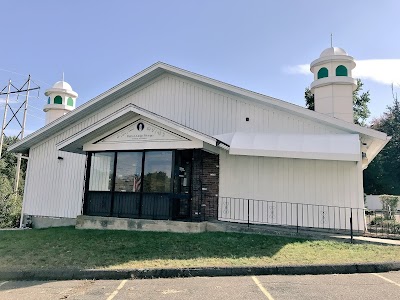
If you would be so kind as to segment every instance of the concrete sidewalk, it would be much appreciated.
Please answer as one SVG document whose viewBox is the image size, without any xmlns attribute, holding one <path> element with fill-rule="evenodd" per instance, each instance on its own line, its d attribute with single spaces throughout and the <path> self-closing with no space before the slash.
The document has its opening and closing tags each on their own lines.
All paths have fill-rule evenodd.
<svg viewBox="0 0 400 300">
<path fill-rule="evenodd" d="M 355 243 L 369 243 L 385 245 L 398 246 L 400 246 L 400 240 L 388 239 L 374 237 L 360 236 L 354 236 L 353 239 Z M 350 242 L 351 238 L 351 236 L 347 235 L 331 235 L 330 238 L 339 240 L 344 241 L 342 240 Z"/>
</svg>

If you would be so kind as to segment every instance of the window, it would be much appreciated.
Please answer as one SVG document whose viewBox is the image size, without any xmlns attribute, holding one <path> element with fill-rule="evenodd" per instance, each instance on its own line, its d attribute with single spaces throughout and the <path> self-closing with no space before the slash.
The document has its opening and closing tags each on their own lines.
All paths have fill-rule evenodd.
<svg viewBox="0 0 400 300">
<path fill-rule="evenodd" d="M 52 103 L 51 102 L 51 100 L 49 96 L 48 98 L 48 104 Z"/>
<path fill-rule="evenodd" d="M 141 188 L 142 157 L 144 153 L 140 152 L 117 152 L 117 162 L 115 184 L 115 191 L 120 192 L 140 192 Z"/>
<path fill-rule="evenodd" d="M 90 171 L 89 190 L 92 191 L 112 191 L 112 185 L 114 169 L 114 160 L 115 152 L 97 152 L 92 154 L 92 158 Z"/>
<path fill-rule="evenodd" d="M 328 77 L 328 69 L 324 67 L 319 70 L 317 75 L 318 79 L 319 79 L 323 78 Z"/>
<path fill-rule="evenodd" d="M 346 67 L 342 65 L 339 65 L 336 69 L 336 76 L 348 76 L 348 72 Z"/>
<path fill-rule="evenodd" d="M 74 102 L 72 98 L 70 97 L 68 97 L 67 101 L 67 105 L 70 106 L 74 106 Z"/>
<path fill-rule="evenodd" d="M 143 218 L 168 219 L 174 216 L 187 216 L 188 212 L 188 205 L 191 189 L 191 164 L 193 155 L 191 150 L 180 151 L 170 150 L 145 150 L 143 151 L 133 151 L 91 152 L 88 158 L 89 167 L 86 185 L 84 207 L 84 214 L 89 215 Z M 174 176 L 176 189 L 174 191 Z"/>
<path fill-rule="evenodd" d="M 167 193 L 171 192 L 171 186 L 172 164 L 172 151 L 153 151 L 145 153 L 144 180 L 143 184 L 144 192 L 150 192 Z"/>
<path fill-rule="evenodd" d="M 134 151 L 130 152 L 96 152 L 92 153 L 89 181 L 89 191 L 108 191 L 138 193 L 142 192 L 147 193 L 168 193 L 172 192 L 172 178 L 173 156 L 173 151 Z M 117 161 L 114 167 L 114 157 Z"/>
<path fill-rule="evenodd" d="M 62 104 L 62 97 L 58 95 L 54 98 L 54 103 L 57 104 Z"/>
</svg>

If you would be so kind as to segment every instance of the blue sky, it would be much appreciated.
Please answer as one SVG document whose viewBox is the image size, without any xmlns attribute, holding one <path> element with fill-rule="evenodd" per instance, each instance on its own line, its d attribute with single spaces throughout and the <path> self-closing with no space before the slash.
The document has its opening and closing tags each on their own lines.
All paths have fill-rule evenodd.
<svg viewBox="0 0 400 300">
<path fill-rule="evenodd" d="M 365 89 L 370 91 L 372 117 L 378 117 L 392 101 L 390 82 L 400 84 L 400 50 L 399 23 L 400 1 L 393 0 L 323 1 L 269 0 L 225 1 L 221 0 L 117 1 L 72 0 L 66 1 L 27 1 L 14 0 L 2 2 L 1 35 L 0 85 L 2 89 L 10 78 L 16 85 L 24 83 L 27 74 L 31 74 L 34 81 L 41 86 L 39 98 L 36 93 L 32 93 L 27 124 L 28 133 L 44 126 L 44 113 L 40 110 L 45 103 L 44 91 L 61 78 L 64 71 L 66 80 L 79 95 L 78 106 L 154 63 L 160 61 L 273 97 L 304 106 L 304 89 L 312 82 L 312 74 L 304 75 L 304 65 L 316 59 L 323 50 L 330 46 L 330 34 L 333 33 L 334 46 L 342 47 L 359 62 L 360 69 L 357 75 L 363 79 Z"/>
</svg>

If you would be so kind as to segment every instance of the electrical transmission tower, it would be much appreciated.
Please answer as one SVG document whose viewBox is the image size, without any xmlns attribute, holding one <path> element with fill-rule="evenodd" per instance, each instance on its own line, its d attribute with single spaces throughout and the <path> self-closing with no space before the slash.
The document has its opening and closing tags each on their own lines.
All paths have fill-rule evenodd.
<svg viewBox="0 0 400 300">
<path fill-rule="evenodd" d="M 3 121 L 1 129 L 0 144 L 0 158 L 1 158 L 4 139 L 5 133 L 4 134 L 5 129 L 9 126 L 12 121 L 15 120 L 20 130 L 17 136 L 17 139 L 23 139 L 24 137 L 28 104 L 29 96 L 29 92 L 34 90 L 38 90 L 41 88 L 33 82 L 29 74 L 27 81 L 19 88 L 14 85 L 10 79 L 8 85 L 0 91 L 0 96 L 6 95 L 4 110 Z M 14 185 L 14 192 L 18 191 L 21 163 L 22 155 L 18 153 L 17 158 L 16 175 Z M 18 107 L 17 109 L 11 107 L 10 102 L 10 95 L 17 95 L 17 104 L 19 104 L 18 100 L 21 95 L 24 99 Z M 7 115 L 8 109 L 10 110 L 12 115 L 10 119 L 7 122 Z M 32 82 L 36 87 L 31 87 Z M 22 112 L 22 121 L 21 119 L 20 112 Z"/>
</svg>

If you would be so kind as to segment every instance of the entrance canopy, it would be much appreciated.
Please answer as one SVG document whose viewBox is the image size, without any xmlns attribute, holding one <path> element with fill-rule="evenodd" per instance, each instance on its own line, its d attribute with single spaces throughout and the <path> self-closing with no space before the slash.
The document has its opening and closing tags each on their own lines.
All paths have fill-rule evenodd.
<svg viewBox="0 0 400 300">
<path fill-rule="evenodd" d="M 189 128 L 153 113 L 132 104 L 126 106 L 105 117 L 92 125 L 71 136 L 57 144 L 57 149 L 65 151 L 83 154 L 90 151 L 99 151 L 161 149 L 204 149 L 210 152 L 216 153 L 220 152 L 217 146 L 222 143 L 217 139 Z"/>
<path fill-rule="evenodd" d="M 230 146 L 229 150 L 229 154 L 236 155 L 276 157 L 310 159 L 352 161 L 359 161 L 361 158 L 359 134 L 296 134 L 274 133 L 260 133 L 236 132 L 233 133 L 215 136 L 215 138 L 220 139 Z"/>
</svg>

